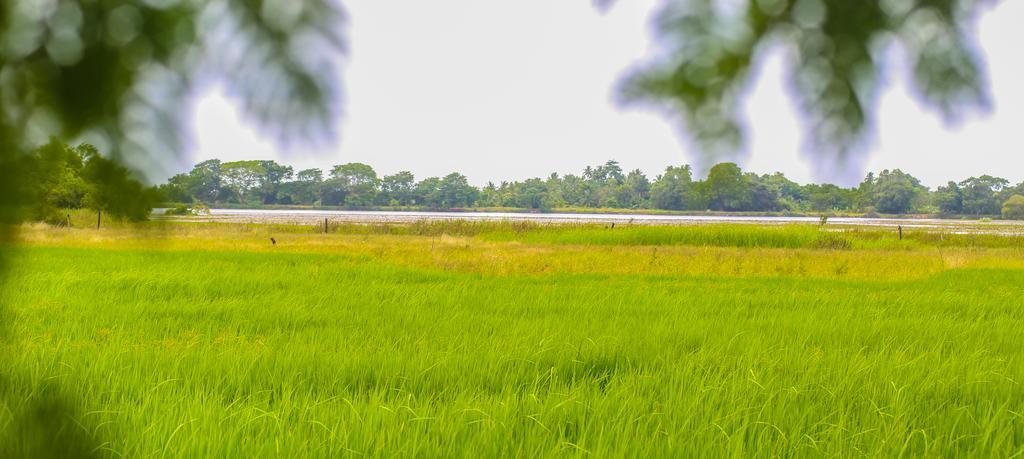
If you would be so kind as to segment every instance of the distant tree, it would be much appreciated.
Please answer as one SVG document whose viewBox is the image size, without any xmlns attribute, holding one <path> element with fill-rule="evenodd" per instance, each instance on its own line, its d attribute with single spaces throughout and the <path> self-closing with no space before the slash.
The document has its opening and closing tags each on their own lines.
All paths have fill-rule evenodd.
<svg viewBox="0 0 1024 459">
<path fill-rule="evenodd" d="M 647 207 L 650 194 L 651 183 L 647 176 L 638 169 L 634 169 L 626 175 L 620 188 L 622 192 L 620 201 L 623 207 L 634 208 L 640 208 Z"/>
<path fill-rule="evenodd" d="M 224 188 L 229 191 L 232 197 L 236 202 L 243 203 L 247 203 L 257 197 L 254 193 L 258 188 L 266 173 L 261 161 L 252 160 L 223 163 L 220 168 L 221 176 Z"/>
<path fill-rule="evenodd" d="M 190 179 L 189 174 L 177 174 L 169 178 L 167 182 L 158 186 L 157 188 L 161 196 L 164 201 L 180 203 L 191 203 L 195 200 L 189 190 Z"/>
<path fill-rule="evenodd" d="M 310 205 L 314 204 L 318 201 L 321 192 L 320 188 L 323 182 L 323 173 L 321 169 L 315 168 L 299 171 L 295 176 L 295 180 L 280 184 L 280 193 L 282 196 L 279 201 L 284 204 L 306 204 Z"/>
<path fill-rule="evenodd" d="M 263 204 L 273 204 L 278 203 L 279 195 L 283 183 L 292 179 L 294 172 L 293 167 L 281 165 L 271 160 L 259 161 L 259 165 L 262 170 L 262 174 L 259 178 L 258 183 L 258 188 L 260 192 Z"/>
<path fill-rule="evenodd" d="M 158 188 L 165 201 L 182 202 L 199 201 L 197 194 L 220 197 L 220 201 L 260 195 L 263 203 L 344 205 L 358 207 L 373 205 L 420 206 L 439 209 L 480 206 L 549 209 L 563 206 L 627 208 L 652 208 L 672 210 L 771 211 L 796 210 L 821 212 L 856 211 L 894 213 L 940 213 L 953 215 L 980 208 L 983 215 L 997 215 L 1000 205 L 1015 194 L 1024 195 L 1024 183 L 1012 187 L 1005 179 L 990 176 L 972 177 L 959 183 L 951 182 L 931 193 L 916 178 L 899 170 L 868 173 L 858 188 L 843 188 L 829 183 L 800 185 L 780 173 L 764 174 L 744 173 L 735 163 L 721 163 L 712 168 L 705 180 L 694 182 L 690 166 L 669 167 L 651 183 L 639 169 L 624 173 L 615 160 L 585 168 L 582 175 L 551 173 L 546 179 L 536 178 L 516 182 L 488 183 L 482 190 L 472 186 L 464 175 L 455 172 L 443 178 L 433 177 L 417 183 L 411 172 L 403 171 L 377 179 L 372 167 L 359 163 L 336 166 L 326 182 L 320 169 L 308 169 L 292 175 L 292 168 L 269 161 L 239 161 L 228 163 L 211 160 L 196 165 L 188 174 L 175 175 Z M 62 175 L 51 171 L 52 181 L 39 181 L 39 200 L 54 203 L 51 207 L 74 206 L 84 193 L 81 183 L 76 187 L 73 173 L 66 173 L 67 179 L 57 179 Z M 70 171 L 81 169 L 81 156 L 58 143 L 41 148 L 26 158 L 50 169 L 63 167 Z"/>
<path fill-rule="evenodd" d="M 1012 195 L 1003 205 L 1001 211 L 1002 216 L 1007 219 L 1024 220 L 1024 195 Z"/>
<path fill-rule="evenodd" d="M 806 208 L 818 212 L 824 212 L 848 209 L 854 207 L 855 191 L 843 189 L 833 184 L 809 184 L 802 188 L 806 197 Z"/>
<path fill-rule="evenodd" d="M 701 183 L 701 190 L 709 209 L 723 211 L 734 211 L 747 210 L 751 203 L 752 195 L 749 181 L 745 178 L 739 166 L 734 163 L 727 162 L 717 164 L 710 169 L 707 179 Z"/>
<path fill-rule="evenodd" d="M 211 203 L 220 202 L 226 198 L 223 186 L 222 167 L 221 161 L 216 159 L 212 159 L 196 164 L 189 173 L 189 177 L 187 182 L 190 195 L 200 202 Z"/>
<path fill-rule="evenodd" d="M 329 179 L 325 181 L 323 187 L 325 191 L 323 202 L 327 205 L 345 205 L 355 207 L 372 206 L 375 200 L 378 184 L 377 174 L 371 166 L 361 163 L 349 163 L 332 167 Z"/>
<path fill-rule="evenodd" d="M 76 209 L 82 207 L 84 197 L 88 194 L 90 189 L 83 176 L 83 152 L 91 151 L 91 146 L 82 146 L 78 148 L 71 148 L 52 138 L 49 143 L 37 149 L 32 157 L 35 161 L 32 180 L 35 209 L 31 218 L 38 220 L 54 220 L 58 218 L 61 209 Z"/>
<path fill-rule="evenodd" d="M 874 209 L 875 203 L 874 191 L 876 180 L 875 174 L 872 172 L 868 172 L 863 180 L 857 188 L 856 199 L 856 208 L 862 210 L 869 208 Z"/>
<path fill-rule="evenodd" d="M 692 208 L 694 203 L 692 174 L 690 166 L 669 166 L 662 175 L 658 176 L 651 186 L 650 196 L 652 208 L 670 210 L 681 210 Z"/>
<path fill-rule="evenodd" d="M 464 175 L 453 172 L 442 179 L 439 185 L 440 203 L 441 207 L 446 208 L 472 207 L 476 200 L 478 195 L 478 190 L 469 184 L 467 179 Z"/>
<path fill-rule="evenodd" d="M 941 213 L 951 215 L 959 214 L 963 213 L 963 194 L 960 186 L 955 182 L 951 181 L 945 186 L 940 186 L 934 194 L 933 201 Z"/>
<path fill-rule="evenodd" d="M 785 177 L 783 173 L 776 172 L 770 175 L 765 175 L 761 177 L 761 181 L 778 196 L 779 204 L 782 208 L 793 209 L 799 208 L 803 206 L 807 200 L 807 196 L 803 187 L 797 183 Z"/>
<path fill-rule="evenodd" d="M 567 203 L 563 196 L 562 179 L 557 173 L 551 173 L 544 182 L 547 191 L 544 204 L 544 209 L 550 209 L 556 207 L 564 207 Z"/>
<path fill-rule="evenodd" d="M 616 185 L 622 183 L 625 177 L 621 168 L 618 162 L 614 160 L 608 160 L 605 164 L 594 167 L 587 167 L 584 171 L 584 179 L 590 181 L 605 184 L 610 182 Z"/>
<path fill-rule="evenodd" d="M 27 204 L 22 206 L 19 218 L 63 224 L 67 221 L 66 210 L 86 207 L 117 217 L 145 220 L 160 196 L 156 188 L 146 186 L 132 174 L 130 170 L 101 155 L 95 147 L 89 144 L 70 147 L 55 139 L 19 158 L 24 184 L 16 191 L 22 194 L 16 199 Z"/>
<path fill-rule="evenodd" d="M 980 177 L 971 177 L 959 183 L 961 189 L 963 213 L 974 215 L 996 215 L 1000 213 L 1000 206 L 1001 202 L 998 198 L 998 194 L 1010 184 L 1006 179 L 984 175 Z"/>
<path fill-rule="evenodd" d="M 747 187 L 749 190 L 750 200 L 745 210 L 756 211 L 778 211 L 784 208 L 779 196 L 775 189 L 769 186 L 762 177 L 754 173 L 745 173 L 743 176 L 747 183 Z"/>
<path fill-rule="evenodd" d="M 1004 188 L 1001 192 L 1000 195 L 1006 199 L 1010 197 L 1015 194 L 1024 195 L 1024 181 L 1014 186 Z"/>
<path fill-rule="evenodd" d="M 517 207 L 531 209 L 548 209 L 552 207 L 548 194 L 548 188 L 546 183 L 542 180 L 538 178 L 532 178 L 520 183 L 515 183 L 513 187 L 514 191 L 514 205 Z"/>
<path fill-rule="evenodd" d="M 874 206 L 880 213 L 901 214 L 912 212 L 915 200 L 927 190 L 915 177 L 896 169 L 891 171 L 887 170 L 882 171 L 874 181 L 871 187 Z"/>
<path fill-rule="evenodd" d="M 104 157 L 92 145 L 84 144 L 76 148 L 82 156 L 84 163 L 82 174 L 89 190 L 82 200 L 85 205 L 101 214 L 105 213 L 114 217 L 124 218 L 134 221 L 146 220 L 159 197 L 158 191 L 154 188 L 146 187 L 137 179 L 133 177 L 130 170 L 114 161 Z"/>
<path fill-rule="evenodd" d="M 22 219 L 54 222 L 65 221 L 64 209 L 81 207 L 83 198 L 89 189 L 82 176 L 83 160 L 78 151 L 52 138 L 51 141 L 27 154 L 18 155 L 16 164 L 9 166 L 18 168 L 21 172 L 18 176 L 19 186 L 9 188 L 6 195 L 0 196 L 0 201 L 17 202 L 21 204 L 16 208 L 2 209 L 7 215 L 0 215 L 0 234 L 14 227 L 3 227 L 2 224 L 17 222 Z"/>
<path fill-rule="evenodd" d="M 621 207 L 619 200 L 618 187 L 625 181 L 625 176 L 618 162 L 610 159 L 605 164 L 593 167 L 585 167 L 582 178 L 587 184 L 581 189 L 585 194 L 582 205 L 590 207 Z"/>
<path fill-rule="evenodd" d="M 317 168 L 309 168 L 311 169 L 300 170 L 296 175 L 296 181 L 312 183 L 319 183 L 323 181 L 323 173 L 321 169 Z"/>
<path fill-rule="evenodd" d="M 434 208 L 442 208 L 441 183 L 441 179 L 437 177 L 430 177 L 418 182 L 415 188 L 416 203 L 419 205 Z"/>
<path fill-rule="evenodd" d="M 476 205 L 483 207 L 498 207 L 502 206 L 500 194 L 496 185 L 492 182 L 488 182 L 481 190 Z"/>
<path fill-rule="evenodd" d="M 588 197 L 590 194 L 589 185 L 583 177 L 572 174 L 566 174 L 561 179 L 559 183 L 559 193 L 561 198 L 567 206 L 580 207 L 584 207 L 587 205 Z"/>
<path fill-rule="evenodd" d="M 402 171 L 395 174 L 384 176 L 381 181 L 381 190 L 382 200 L 385 204 L 392 205 L 399 205 L 404 206 L 413 204 L 415 199 L 415 177 L 410 171 Z"/>
<path fill-rule="evenodd" d="M 605 208 L 622 208 L 627 206 L 628 202 L 628 191 L 619 185 L 612 185 L 610 184 L 596 189 L 595 197 L 597 203 L 596 207 Z"/>
<path fill-rule="evenodd" d="M 505 207 L 515 207 L 517 198 L 516 193 L 517 193 L 516 184 L 506 181 L 502 181 L 497 188 L 498 206 Z"/>
</svg>

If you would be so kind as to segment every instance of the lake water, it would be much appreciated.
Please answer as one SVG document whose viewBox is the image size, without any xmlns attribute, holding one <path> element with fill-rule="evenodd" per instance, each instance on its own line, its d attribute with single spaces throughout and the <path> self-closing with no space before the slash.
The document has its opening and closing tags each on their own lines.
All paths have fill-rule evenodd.
<svg viewBox="0 0 1024 459">
<path fill-rule="evenodd" d="M 795 223 L 819 223 L 818 217 L 756 216 L 609 214 L 481 212 L 367 211 L 333 210 L 278 210 L 256 209 L 211 209 L 210 215 L 200 217 L 172 218 L 193 221 L 221 221 L 226 222 L 314 224 L 322 223 L 325 218 L 333 222 L 368 223 L 404 223 L 437 220 L 496 221 L 525 221 L 545 223 L 603 223 L 657 225 L 682 225 L 728 223 L 784 224 Z M 1017 221 L 1013 222 L 1002 221 L 984 222 L 969 220 L 856 218 L 833 217 L 828 219 L 829 225 L 860 226 L 878 227 L 882 226 L 940 230 L 956 232 L 975 232 L 1009 234 L 1024 234 L 1024 222 Z M 162 214 L 162 209 L 155 209 L 154 214 Z"/>
</svg>

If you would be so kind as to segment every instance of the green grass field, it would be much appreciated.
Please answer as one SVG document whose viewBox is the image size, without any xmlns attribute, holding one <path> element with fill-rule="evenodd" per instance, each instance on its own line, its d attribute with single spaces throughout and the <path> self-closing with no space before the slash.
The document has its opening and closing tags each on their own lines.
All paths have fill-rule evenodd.
<svg viewBox="0 0 1024 459">
<path fill-rule="evenodd" d="M 0 364 L 1 454 L 53 446 L 32 433 L 53 423 L 72 444 L 102 457 L 547 456 L 716 457 L 729 456 L 954 456 L 1021 457 L 1024 452 L 1024 241 L 1020 237 L 910 233 L 901 241 L 889 230 L 826 231 L 815 226 L 604 227 L 452 222 L 399 226 L 338 226 L 330 236 L 295 226 L 160 223 L 95 230 L 24 227 L 18 246 L 5 249 L 9 266 L 3 289 L 5 337 Z"/>
</svg>

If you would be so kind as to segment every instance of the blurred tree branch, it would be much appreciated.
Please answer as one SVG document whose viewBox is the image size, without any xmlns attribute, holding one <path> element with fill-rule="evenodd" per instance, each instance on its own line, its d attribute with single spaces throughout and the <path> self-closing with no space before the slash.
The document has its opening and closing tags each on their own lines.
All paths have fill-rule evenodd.
<svg viewBox="0 0 1024 459">
<path fill-rule="evenodd" d="M 344 54 L 344 15 L 341 7 L 332 0 L 6 0 L 0 3 L 0 270 L 4 269 L 11 240 L 19 222 L 31 216 L 40 184 L 63 169 L 28 153 L 54 135 L 65 141 L 78 138 L 97 145 L 89 148 L 83 173 L 90 181 L 88 203 L 98 210 L 137 218 L 138 202 L 146 193 L 119 163 L 153 167 L 181 155 L 187 102 L 199 82 L 221 80 L 263 130 L 283 140 L 315 139 L 333 134 L 331 127 L 339 112 L 339 56 Z M 76 414 L 77 404 L 51 383 L 39 388 L 34 380 L 14 381 L 11 372 L 0 373 L 0 406 L 14 418 L 0 429 L 0 455 L 7 457 L 91 457 L 103 443 L 95 439 Z M 112 158 L 100 158 L 98 151 L 110 152 Z M 0 318 L 8 318 L 2 303 Z"/>
<path fill-rule="evenodd" d="M 979 54 L 971 36 L 971 24 L 982 2 L 978 0 L 883 0 L 861 1 L 837 0 L 664 0 L 654 20 L 657 55 L 628 74 L 621 86 L 621 96 L 626 103 L 652 103 L 681 118 L 684 126 L 704 155 L 711 158 L 736 151 L 743 143 L 743 130 L 739 121 L 739 104 L 753 76 L 751 67 L 762 53 L 775 44 L 792 50 L 791 72 L 794 94 L 808 124 L 809 143 L 818 157 L 844 158 L 855 151 L 871 123 L 879 79 L 880 53 L 886 44 L 899 42 L 912 62 L 913 80 L 924 101 L 951 120 L 965 109 L 986 107 L 988 102 Z M 595 0 L 602 5 L 610 0 Z"/>
<path fill-rule="evenodd" d="M 45 142 L 52 134 L 67 139 L 80 137 L 119 157 L 130 157 L 138 164 L 148 164 L 179 155 L 187 100 L 198 82 L 222 80 L 247 113 L 264 130 L 285 140 L 315 139 L 333 134 L 331 127 L 340 111 L 338 63 L 344 52 L 344 12 L 331 0 L 42 0 L 5 2 L 0 7 L 0 131 L 4 151 L 24 151 Z"/>
</svg>

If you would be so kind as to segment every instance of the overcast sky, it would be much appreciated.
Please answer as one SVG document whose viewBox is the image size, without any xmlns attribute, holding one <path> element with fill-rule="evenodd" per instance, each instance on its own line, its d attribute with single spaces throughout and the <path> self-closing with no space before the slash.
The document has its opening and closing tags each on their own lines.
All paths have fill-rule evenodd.
<svg viewBox="0 0 1024 459">
<path fill-rule="evenodd" d="M 625 169 L 639 168 L 653 178 L 668 165 L 692 163 L 697 159 L 670 121 L 652 112 L 616 107 L 613 88 L 625 71 L 650 53 L 650 19 L 656 0 L 625 0 L 603 15 L 595 11 L 587 0 L 433 0 L 346 0 L 350 20 L 349 31 L 351 53 L 343 69 L 345 117 L 339 121 L 340 137 L 334 145 L 284 151 L 247 124 L 220 88 L 212 87 L 196 103 L 189 165 L 205 159 L 273 159 L 302 168 L 357 162 L 370 163 L 381 175 L 410 169 L 418 179 L 460 171 L 474 184 L 578 172 L 585 166 L 616 158 Z M 1024 2 L 1004 0 L 985 12 L 978 23 L 978 38 L 986 56 L 994 104 L 991 113 L 975 115 L 956 125 L 946 125 L 938 114 L 918 106 L 908 89 L 907 75 L 897 50 L 891 53 L 888 84 L 880 98 L 878 125 L 863 165 L 830 176 L 851 186 L 868 170 L 899 168 L 916 175 L 929 187 L 986 173 L 1005 177 L 1016 183 L 1024 180 L 1024 65 L 1019 48 L 1024 44 Z M 821 180 L 803 148 L 804 137 L 794 104 L 787 96 L 784 54 L 774 51 L 759 64 L 759 75 L 746 102 L 749 146 L 737 161 L 746 169 L 761 173 L 779 171 L 800 182 Z"/>
</svg>

